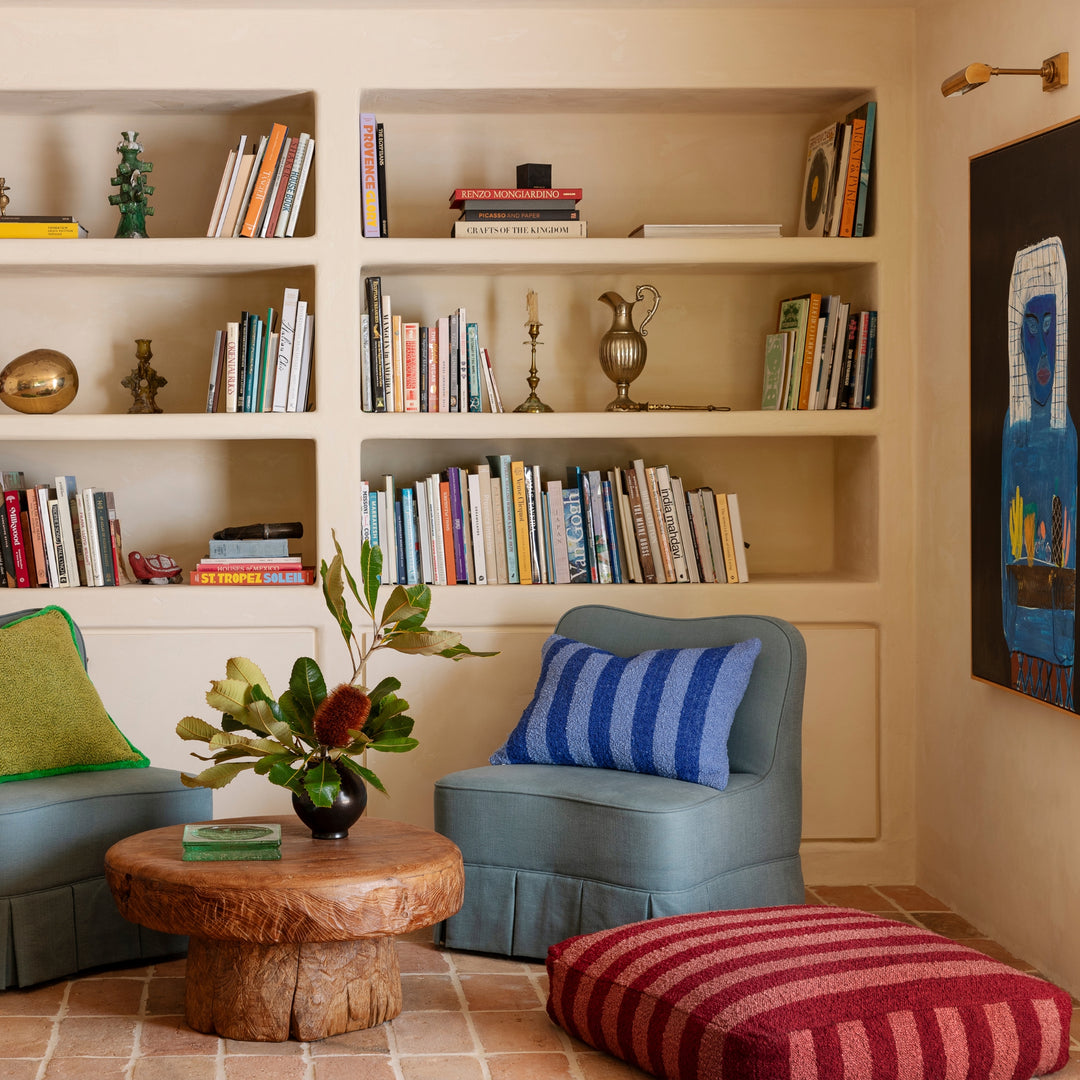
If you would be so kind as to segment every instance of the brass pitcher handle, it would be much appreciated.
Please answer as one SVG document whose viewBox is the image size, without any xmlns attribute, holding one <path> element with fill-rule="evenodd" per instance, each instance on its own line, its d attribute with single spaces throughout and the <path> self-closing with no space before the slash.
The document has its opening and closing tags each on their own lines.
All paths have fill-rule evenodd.
<svg viewBox="0 0 1080 1080">
<path fill-rule="evenodd" d="M 643 294 L 643 290 L 650 290 L 655 296 L 655 300 L 649 312 L 641 322 L 638 328 L 638 332 L 643 336 L 647 336 L 646 325 L 656 312 L 661 299 L 659 292 L 652 285 L 646 284 L 642 284 L 637 287 L 636 294 L 636 300 L 641 301 L 645 298 Z"/>
</svg>

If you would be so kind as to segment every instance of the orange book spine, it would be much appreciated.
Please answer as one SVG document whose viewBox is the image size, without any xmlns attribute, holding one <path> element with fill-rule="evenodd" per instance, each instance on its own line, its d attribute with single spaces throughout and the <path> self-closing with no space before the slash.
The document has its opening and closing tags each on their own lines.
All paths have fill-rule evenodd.
<svg viewBox="0 0 1080 1080">
<path fill-rule="evenodd" d="M 454 544 L 449 480 L 441 480 L 439 486 L 441 517 L 443 536 L 444 556 L 446 584 L 457 584 L 456 566 L 454 556 Z"/>
<path fill-rule="evenodd" d="M 287 130 L 286 125 L 275 123 L 270 134 L 253 190 L 241 233 L 245 237 L 253 237 L 256 231 L 256 227 L 267 196 L 268 191 Z"/>
<path fill-rule="evenodd" d="M 821 294 L 811 293 L 802 364 L 802 370 L 798 405 L 798 409 L 803 410 L 808 409 L 812 378 L 813 366 L 817 336 L 817 328 L 820 314 Z"/>
<path fill-rule="evenodd" d="M 858 195 L 861 160 L 865 134 L 865 119 L 853 119 L 852 124 L 852 141 L 847 173 L 839 236 L 844 237 L 852 237 L 853 228 Z"/>
</svg>

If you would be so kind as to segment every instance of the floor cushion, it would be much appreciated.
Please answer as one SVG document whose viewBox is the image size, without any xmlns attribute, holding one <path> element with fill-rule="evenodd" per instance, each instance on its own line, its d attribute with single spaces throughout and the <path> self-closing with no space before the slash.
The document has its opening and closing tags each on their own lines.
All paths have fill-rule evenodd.
<svg viewBox="0 0 1080 1080">
<path fill-rule="evenodd" d="M 907 923 L 851 909 L 801 905 L 685 915 L 647 921 L 568 939 L 551 947 L 546 958 L 550 984 L 547 1012 L 569 1034 L 666 1080 L 894 1080 L 1018 1080 L 1059 1070 L 1067 1063 L 1072 1006 L 1069 993 L 1039 978 L 1020 972 L 959 943 Z"/>
</svg>

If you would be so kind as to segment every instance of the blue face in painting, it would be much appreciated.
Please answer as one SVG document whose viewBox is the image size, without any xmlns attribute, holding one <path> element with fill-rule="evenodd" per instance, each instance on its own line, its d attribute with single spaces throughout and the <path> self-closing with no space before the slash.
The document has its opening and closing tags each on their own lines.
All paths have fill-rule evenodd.
<svg viewBox="0 0 1080 1080">
<path fill-rule="evenodd" d="M 1041 407 L 1049 401 L 1055 370 L 1056 311 L 1056 298 L 1054 294 L 1043 294 L 1032 297 L 1025 306 L 1021 337 L 1032 399 Z"/>
</svg>

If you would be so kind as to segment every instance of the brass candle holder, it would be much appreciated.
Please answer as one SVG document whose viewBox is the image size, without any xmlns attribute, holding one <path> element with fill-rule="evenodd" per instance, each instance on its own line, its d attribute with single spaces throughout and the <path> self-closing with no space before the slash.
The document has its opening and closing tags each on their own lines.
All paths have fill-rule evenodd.
<svg viewBox="0 0 1080 1080">
<path fill-rule="evenodd" d="M 529 375 L 527 380 L 530 390 L 528 397 L 512 411 L 518 413 L 550 413 L 555 411 L 550 406 L 541 401 L 536 392 L 539 381 L 536 365 L 536 345 L 541 323 L 537 321 L 531 321 L 527 324 L 530 341 L 522 344 L 531 344 L 531 363 Z"/>
</svg>

